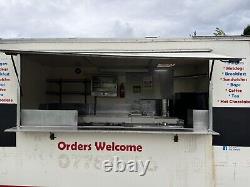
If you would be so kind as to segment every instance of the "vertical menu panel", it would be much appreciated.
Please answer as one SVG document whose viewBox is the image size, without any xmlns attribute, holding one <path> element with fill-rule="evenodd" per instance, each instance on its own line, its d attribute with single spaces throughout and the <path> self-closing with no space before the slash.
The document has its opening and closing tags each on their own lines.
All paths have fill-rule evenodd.
<svg viewBox="0 0 250 187">
<path fill-rule="evenodd" d="M 249 73 L 250 75 L 248 68 L 247 63 L 243 61 L 239 62 L 235 61 L 224 62 L 216 61 L 213 74 L 213 107 L 250 107 L 250 90 Z"/>
<path fill-rule="evenodd" d="M 12 62 L 10 56 L 8 56 L 2 53 L 0 53 L 0 104 L 16 104 L 17 102 L 17 80 Z"/>
<path fill-rule="evenodd" d="M 5 55 L 4 53 L 0 53 L 0 147 L 9 147 L 16 146 L 16 134 L 14 133 L 5 133 L 4 130 L 16 126 L 17 122 L 17 93 L 18 89 L 17 85 L 17 80 L 12 62 L 10 56 Z"/>
<path fill-rule="evenodd" d="M 246 60 L 240 62 L 232 61 L 226 62 L 216 61 L 215 63 L 212 81 L 213 91 L 213 130 L 221 134 L 213 137 L 213 145 L 228 146 L 250 146 L 249 136 L 250 132 L 250 127 L 248 122 L 250 118 L 248 114 L 250 111 L 250 84 L 249 80 L 250 71 L 249 66 Z"/>
</svg>

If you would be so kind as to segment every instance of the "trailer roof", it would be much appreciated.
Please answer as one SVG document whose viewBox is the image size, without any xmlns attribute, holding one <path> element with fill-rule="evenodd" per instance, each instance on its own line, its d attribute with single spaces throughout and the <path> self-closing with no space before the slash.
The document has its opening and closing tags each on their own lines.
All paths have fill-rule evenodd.
<svg viewBox="0 0 250 187">
<path fill-rule="evenodd" d="M 79 56 L 100 57 L 124 58 L 134 58 L 155 59 L 193 59 L 214 60 L 236 60 L 238 61 L 243 59 L 242 57 L 238 57 L 228 56 L 220 54 L 216 54 L 211 52 L 213 50 L 205 49 L 195 50 L 189 49 L 185 50 L 183 49 L 159 51 L 132 51 L 134 52 L 128 51 L 117 51 L 119 52 L 107 51 L 103 52 L 97 51 L 95 52 L 85 51 L 38 51 L 10 50 L 1 50 L 0 48 L 0 51 L 10 55 L 21 54 L 36 54 L 43 55 L 41 54 L 48 55 L 62 55 Z"/>
<path fill-rule="evenodd" d="M 62 43 L 60 42 L 65 43 L 77 42 L 82 43 L 80 42 L 89 43 L 87 42 L 94 43 L 105 43 L 114 42 L 125 43 L 130 42 L 134 43 L 161 42 L 170 42 L 191 41 L 241 41 L 250 41 L 250 36 L 245 36 L 237 35 L 235 36 L 198 36 L 182 38 L 167 38 L 155 37 L 135 38 L 9 38 L 3 39 L 5 38 L 0 38 L 0 44 L 9 43 Z"/>
</svg>

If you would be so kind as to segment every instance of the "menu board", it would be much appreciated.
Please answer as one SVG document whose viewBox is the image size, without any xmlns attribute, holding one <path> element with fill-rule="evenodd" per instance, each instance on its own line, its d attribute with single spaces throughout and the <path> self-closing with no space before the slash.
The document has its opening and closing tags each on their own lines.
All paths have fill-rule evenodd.
<svg viewBox="0 0 250 187">
<path fill-rule="evenodd" d="M 219 61 L 215 61 L 215 62 L 212 81 L 213 96 L 213 107 L 250 107 L 250 88 L 249 75 L 250 75 L 246 61 L 241 61 L 239 62 L 235 61 L 223 62 Z"/>
<path fill-rule="evenodd" d="M 10 57 L 2 53 L 0 53 L 0 104 L 16 104 L 17 102 L 17 79 L 15 75 L 15 72 L 13 67 L 12 62 Z"/>
</svg>

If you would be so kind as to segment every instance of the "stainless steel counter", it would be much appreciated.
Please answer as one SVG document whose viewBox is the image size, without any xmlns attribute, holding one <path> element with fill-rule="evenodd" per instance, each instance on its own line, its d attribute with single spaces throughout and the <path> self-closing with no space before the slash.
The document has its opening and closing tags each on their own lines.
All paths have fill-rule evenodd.
<svg viewBox="0 0 250 187">
<path fill-rule="evenodd" d="M 124 114 L 119 114 L 121 115 L 115 114 L 117 115 L 111 114 L 97 114 L 99 115 L 80 116 L 78 118 L 78 122 L 81 123 L 126 123 L 130 124 L 128 123 L 134 124 L 132 123 L 147 124 L 154 124 L 156 125 L 161 123 L 172 124 L 177 124 L 179 120 L 178 118 L 166 118 L 155 116 L 140 116 L 142 115 L 136 116 L 132 116 Z"/>
<path fill-rule="evenodd" d="M 168 118 L 153 116 L 138 116 L 122 114 L 103 114 L 84 116 L 77 116 L 77 111 L 62 111 L 58 110 L 54 111 L 38 110 L 22 110 L 22 121 L 21 126 L 11 128 L 6 130 L 6 132 L 98 132 L 102 133 L 102 132 L 143 133 L 153 133 L 176 134 L 212 134 L 214 135 L 218 133 L 204 129 L 202 130 L 195 130 L 192 128 L 183 128 L 183 127 L 178 118 Z"/>
<path fill-rule="evenodd" d="M 204 131 L 200 132 L 196 131 L 193 131 L 193 129 L 183 128 L 176 128 L 164 126 L 163 127 L 141 126 L 136 127 L 114 126 L 84 126 L 80 127 L 70 126 L 39 126 L 23 126 L 21 127 L 15 127 L 5 130 L 5 132 L 32 132 L 36 133 L 43 132 L 50 132 L 57 133 L 55 132 L 66 133 L 85 133 L 89 132 L 108 133 L 129 133 L 160 134 L 180 134 L 201 135 L 219 135 L 219 134 L 213 131 Z"/>
</svg>

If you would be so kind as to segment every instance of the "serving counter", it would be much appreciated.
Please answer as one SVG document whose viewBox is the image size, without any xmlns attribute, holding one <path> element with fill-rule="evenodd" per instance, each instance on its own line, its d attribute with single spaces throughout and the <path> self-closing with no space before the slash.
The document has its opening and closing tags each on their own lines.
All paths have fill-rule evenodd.
<svg viewBox="0 0 250 187">
<path fill-rule="evenodd" d="M 176 186 L 201 186 L 208 187 L 213 186 L 213 159 L 212 138 L 213 132 L 195 132 L 190 129 L 175 129 L 164 127 L 151 128 L 147 127 L 140 128 L 122 127 L 64 127 L 50 127 L 46 126 L 40 127 L 31 127 L 26 126 L 9 129 L 8 131 L 15 131 L 17 136 L 17 143 L 16 152 L 7 157 L 15 157 L 16 165 L 11 164 L 0 160 L 1 166 L 6 167 L 11 182 L 17 184 L 25 184 L 31 186 L 59 186 L 63 187 L 71 186 L 73 180 L 75 186 L 119 186 L 123 187 L 128 186 L 142 186 L 149 187 L 155 185 L 158 187 L 170 186 L 173 184 Z M 109 171 L 105 170 L 104 163 L 108 161 L 113 164 L 113 169 Z M 55 181 L 55 176 L 61 179 Z M 125 169 L 120 169 L 125 165 Z M 53 134 L 54 138 L 50 138 Z M 134 171 L 132 166 L 135 166 Z"/>
<path fill-rule="evenodd" d="M 129 127 L 119 126 L 83 126 L 79 127 L 69 126 L 59 126 L 61 127 L 56 126 L 52 127 L 53 126 L 48 126 L 44 125 L 46 126 L 25 126 L 15 127 L 5 130 L 5 132 L 36 132 L 65 133 L 67 132 L 72 133 L 93 133 L 91 132 L 100 133 L 130 133 L 151 134 L 172 134 L 176 135 L 180 134 L 199 135 L 220 135 L 216 132 L 210 130 L 206 131 L 195 131 L 191 128 L 184 128 L 162 127 L 151 127 L 146 125 Z"/>
</svg>

